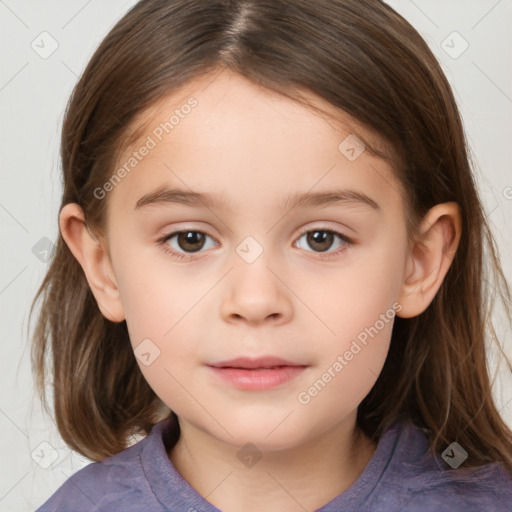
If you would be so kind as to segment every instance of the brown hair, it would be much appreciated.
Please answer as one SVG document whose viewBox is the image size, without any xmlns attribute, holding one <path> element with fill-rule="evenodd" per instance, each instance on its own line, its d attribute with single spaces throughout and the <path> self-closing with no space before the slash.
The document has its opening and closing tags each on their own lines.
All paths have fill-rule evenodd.
<svg viewBox="0 0 512 512">
<path fill-rule="evenodd" d="M 428 432 L 431 452 L 436 455 L 455 440 L 470 454 L 461 467 L 470 468 L 498 461 L 512 473 L 512 435 L 493 402 L 485 349 L 487 333 L 503 353 L 489 317 L 497 294 L 507 309 L 510 294 L 474 182 L 461 119 L 451 88 L 432 52 L 416 30 L 390 7 L 380 0 L 141 0 L 115 25 L 96 51 L 70 97 L 63 126 L 61 151 L 64 187 L 61 207 L 74 201 L 82 207 L 89 229 L 102 234 L 108 201 L 98 201 L 93 192 L 111 176 L 120 152 L 140 131 L 132 130 L 136 117 L 172 91 L 207 73 L 229 68 L 256 83 L 301 102 L 299 89 L 310 91 L 344 111 L 385 141 L 392 148 L 394 168 L 406 192 L 405 200 L 413 228 L 433 205 L 454 200 L 461 206 L 462 236 L 455 258 L 435 298 L 424 313 L 411 319 L 396 318 L 388 357 L 375 385 L 359 406 L 357 420 L 362 430 L 375 440 L 399 416 Z M 63 439 L 71 448 L 96 461 L 125 449 L 130 433 L 147 434 L 163 414 L 163 405 L 141 374 L 131 347 L 125 322 L 113 323 L 102 316 L 79 264 L 59 234 L 54 258 L 33 302 L 30 316 L 38 299 L 43 300 L 33 338 L 32 360 L 39 390 L 46 408 L 44 389 L 52 370 L 55 418 Z"/>
</svg>

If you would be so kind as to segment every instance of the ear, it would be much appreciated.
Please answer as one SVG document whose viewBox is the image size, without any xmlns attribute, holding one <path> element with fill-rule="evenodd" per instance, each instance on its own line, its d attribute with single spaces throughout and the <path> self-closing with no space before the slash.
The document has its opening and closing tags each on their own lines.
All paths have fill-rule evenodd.
<svg viewBox="0 0 512 512">
<path fill-rule="evenodd" d="M 427 309 L 438 291 L 455 255 L 461 236 L 461 217 L 460 208 L 456 202 L 449 202 L 436 205 L 428 211 L 422 221 L 418 231 L 418 235 L 407 259 L 405 275 L 399 299 L 402 308 L 396 315 L 404 318 L 415 317 Z"/>
<path fill-rule="evenodd" d="M 122 322 L 125 317 L 116 280 L 108 253 L 101 243 L 91 233 L 86 223 L 81 207 L 75 203 L 68 203 L 62 209 L 59 216 L 60 230 L 65 241 L 70 250 L 81 266 L 85 274 L 87 281 L 96 300 L 99 308 L 104 317 L 113 322 Z"/>
</svg>

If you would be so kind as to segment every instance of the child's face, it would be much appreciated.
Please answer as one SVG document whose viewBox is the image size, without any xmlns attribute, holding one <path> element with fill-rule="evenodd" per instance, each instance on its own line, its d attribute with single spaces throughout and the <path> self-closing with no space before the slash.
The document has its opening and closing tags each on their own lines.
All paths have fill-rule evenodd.
<svg viewBox="0 0 512 512">
<path fill-rule="evenodd" d="M 365 151 L 352 162 L 338 147 L 352 131 L 349 125 L 344 129 L 290 100 L 258 88 L 226 70 L 211 82 L 213 76 L 194 82 L 147 114 L 148 132 L 119 160 L 117 170 L 137 151 L 141 160 L 109 193 L 108 241 L 114 272 L 133 348 L 143 343 L 141 370 L 158 396 L 183 420 L 227 443 L 241 445 L 250 440 L 260 447 L 289 448 L 354 418 L 359 404 L 372 388 L 384 364 L 388 350 L 393 318 L 404 277 L 407 252 L 405 213 L 399 184 L 388 164 Z M 220 378 L 207 364 L 245 356 L 256 357 L 270 354 L 307 367 L 290 380 L 264 390 L 242 389 Z M 209 194 L 226 202 L 207 206 L 162 202 L 135 208 L 138 199 L 162 187 Z M 290 209 L 282 204 L 292 195 L 335 191 L 358 191 L 378 204 L 378 208 L 359 200 Z M 169 250 L 185 255 L 184 260 L 175 257 L 156 241 L 176 230 L 205 232 L 172 238 L 165 243 Z M 329 228 L 353 240 L 354 246 L 323 232 Z M 178 108 L 172 130 L 161 127 Z M 330 105 L 316 98 L 316 104 L 334 113 Z M 183 107 L 192 96 L 198 103 L 194 107 Z"/>
</svg>

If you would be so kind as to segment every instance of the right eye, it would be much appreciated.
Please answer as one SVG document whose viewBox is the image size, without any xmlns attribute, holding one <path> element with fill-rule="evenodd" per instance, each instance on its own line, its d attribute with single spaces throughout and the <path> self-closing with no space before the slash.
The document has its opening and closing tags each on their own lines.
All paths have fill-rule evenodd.
<svg viewBox="0 0 512 512">
<path fill-rule="evenodd" d="M 187 254 L 195 253 L 201 250 L 204 246 L 205 236 L 214 239 L 202 231 L 192 230 L 183 230 L 179 231 L 176 231 L 164 236 L 157 241 L 162 247 L 164 251 L 170 254 L 170 255 L 179 259 L 187 258 Z M 176 236 L 177 237 L 173 248 L 171 250 L 172 244 L 168 243 L 173 240 Z M 180 249 L 186 252 L 183 253 L 178 252 Z"/>
</svg>

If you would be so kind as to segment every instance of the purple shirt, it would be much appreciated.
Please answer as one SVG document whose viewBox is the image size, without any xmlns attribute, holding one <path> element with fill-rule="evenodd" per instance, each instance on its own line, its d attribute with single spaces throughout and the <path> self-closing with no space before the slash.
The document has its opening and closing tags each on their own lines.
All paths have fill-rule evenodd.
<svg viewBox="0 0 512 512">
<path fill-rule="evenodd" d="M 478 474 L 466 482 L 456 483 L 448 465 L 441 458 L 429 456 L 427 438 L 421 429 L 408 423 L 396 421 L 381 435 L 376 451 L 361 474 L 349 488 L 320 508 L 315 512 L 458 512 L 512 512 L 512 477 L 495 463 L 478 468 Z M 219 512 L 219 510 L 197 493 L 179 474 L 168 457 L 162 435 L 167 435 L 168 423 L 164 419 L 154 427 L 150 435 L 121 452 L 100 462 L 91 463 L 71 476 L 36 512 Z"/>
</svg>

